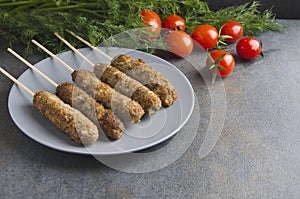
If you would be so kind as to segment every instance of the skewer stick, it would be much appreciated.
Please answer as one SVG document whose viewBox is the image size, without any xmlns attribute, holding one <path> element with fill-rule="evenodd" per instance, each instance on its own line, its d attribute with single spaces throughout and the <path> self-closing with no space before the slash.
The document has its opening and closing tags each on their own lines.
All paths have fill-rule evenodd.
<svg viewBox="0 0 300 199">
<path fill-rule="evenodd" d="M 85 61 L 90 65 L 93 67 L 95 64 L 93 63 L 89 60 L 81 53 L 71 44 L 63 38 L 57 33 L 55 32 L 54 34 L 64 43 L 77 54 Z"/>
<path fill-rule="evenodd" d="M 4 75 L 10 79 L 19 86 L 30 95 L 33 97 L 34 96 L 34 92 L 33 92 L 27 87 L 22 83 L 16 79 L 1 67 L 0 68 L 0 72 L 4 74 Z"/>
<path fill-rule="evenodd" d="M 12 49 L 8 48 L 7 50 L 11 53 L 16 57 L 30 68 L 36 72 L 40 75 L 46 80 L 50 83 L 55 87 L 56 87 L 59 85 L 51 79 L 46 75 L 43 73 L 38 69 L 22 57 L 14 51 Z"/>
<path fill-rule="evenodd" d="M 73 32 L 69 30 L 66 30 L 66 31 L 79 40 L 89 47 L 96 51 L 107 58 L 107 59 L 112 60 L 112 57 L 111 57 L 102 51 L 98 48 L 94 46 L 90 43 L 84 39 Z"/>
<path fill-rule="evenodd" d="M 32 40 L 33 43 L 40 48 L 49 55 L 61 64 L 67 69 L 71 72 L 75 71 L 74 70 L 73 68 L 63 61 L 50 51 L 42 45 L 41 44 L 34 40 Z"/>
</svg>

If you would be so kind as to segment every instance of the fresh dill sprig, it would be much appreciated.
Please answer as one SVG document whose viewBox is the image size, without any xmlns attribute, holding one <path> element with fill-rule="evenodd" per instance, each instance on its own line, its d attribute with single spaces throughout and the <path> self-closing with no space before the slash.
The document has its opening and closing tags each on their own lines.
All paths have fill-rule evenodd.
<svg viewBox="0 0 300 199">
<path fill-rule="evenodd" d="M 235 20 L 239 22 L 243 27 L 245 31 L 244 34 L 247 35 L 257 35 L 264 32 L 269 30 L 274 31 L 280 31 L 284 28 L 279 24 L 275 22 L 275 15 L 273 15 L 271 9 L 261 12 L 257 9 L 260 7 L 260 3 L 255 0 L 252 4 L 248 3 L 235 7 L 229 7 L 221 9 L 215 12 L 211 11 L 202 16 L 196 16 L 192 22 L 186 25 L 188 28 L 192 30 L 200 23 L 206 23 L 214 26 L 218 29 L 227 21 L 231 20 Z"/>
<path fill-rule="evenodd" d="M 37 48 L 31 44 L 31 39 L 36 39 L 55 53 L 69 50 L 52 33 L 57 32 L 63 36 L 76 47 L 85 47 L 81 43 L 68 34 L 64 34 L 65 29 L 70 30 L 87 39 L 94 45 L 98 45 L 105 40 L 107 46 L 114 45 L 114 40 L 109 38 L 115 34 L 127 31 L 132 29 L 144 27 L 140 13 L 141 9 L 151 9 L 158 13 L 162 20 L 167 16 L 171 14 L 177 14 L 183 17 L 186 21 L 187 27 L 187 31 L 190 32 L 197 26 L 204 23 L 210 24 L 218 28 L 227 20 L 234 19 L 238 21 L 244 26 L 245 34 L 250 35 L 256 35 L 269 30 L 276 31 L 282 30 L 282 26 L 276 22 L 271 10 L 266 10 L 260 13 L 258 10 L 260 3 L 255 1 L 251 4 L 247 3 L 240 6 L 224 8 L 215 12 L 210 10 L 207 3 L 199 0 L 171 0 L 150 0 L 146 1 L 142 0 L 131 1 L 113 0 L 89 0 L 85 1 L 81 0 L 33 0 L 29 1 L 23 0 L 0 0 L 0 36 L 4 37 L 8 42 L 10 46 L 19 43 L 23 44 L 26 48 L 27 55 L 33 53 Z M 145 42 L 142 47 L 147 50 L 149 43 Z M 157 46 L 161 45 L 158 39 Z"/>
</svg>

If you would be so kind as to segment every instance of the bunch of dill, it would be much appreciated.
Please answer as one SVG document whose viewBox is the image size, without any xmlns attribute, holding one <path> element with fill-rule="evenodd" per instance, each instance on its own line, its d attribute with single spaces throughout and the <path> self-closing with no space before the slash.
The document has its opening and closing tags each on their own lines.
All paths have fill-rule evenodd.
<svg viewBox="0 0 300 199">
<path fill-rule="evenodd" d="M 215 12 L 210 10 L 207 3 L 199 0 L 185 0 L 181 1 L 177 0 L 150 0 L 146 1 L 142 0 L 131 1 L 113 0 L 89 0 L 85 1 L 81 0 L 10 0 L 0 0 L 0 35 L 7 41 L 9 46 L 16 44 L 22 44 L 25 46 L 27 55 L 38 49 L 31 43 L 31 39 L 36 39 L 48 48 L 55 53 L 61 52 L 67 50 L 67 47 L 60 42 L 52 33 L 58 32 L 77 48 L 83 47 L 83 44 L 64 32 L 66 28 L 74 32 L 90 41 L 93 45 L 97 45 L 108 38 L 118 33 L 137 28 L 144 27 L 140 13 L 142 9 L 151 9 L 158 13 L 162 19 L 171 14 L 177 14 L 183 17 L 186 21 L 187 27 L 187 31 L 190 32 L 197 26 L 204 23 L 210 24 L 218 28 L 227 20 L 234 19 L 238 21 L 244 26 L 245 34 L 255 35 L 270 30 L 275 31 L 283 29 L 275 20 L 271 10 L 266 10 L 262 12 L 257 11 L 261 3 L 255 1 L 251 4 L 247 3 L 241 6 L 224 8 Z M 113 46 L 113 40 L 107 44 Z"/>
</svg>

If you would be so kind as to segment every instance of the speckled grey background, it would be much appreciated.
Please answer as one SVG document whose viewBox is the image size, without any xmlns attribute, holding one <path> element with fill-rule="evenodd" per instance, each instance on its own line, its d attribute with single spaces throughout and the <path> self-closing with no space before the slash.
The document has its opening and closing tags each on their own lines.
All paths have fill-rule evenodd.
<svg viewBox="0 0 300 199">
<path fill-rule="evenodd" d="M 142 174 L 132 174 L 120 172 L 107 167 L 97 161 L 94 157 L 69 154 L 50 149 L 35 142 L 22 133 L 14 124 L 10 117 L 7 107 L 7 97 L 12 84 L 6 77 L 0 75 L 0 168 L 0 198 L 121 198 L 292 198 L 299 198 L 300 194 L 299 186 L 300 182 L 300 139 L 299 132 L 300 94 L 299 90 L 300 80 L 300 41 L 298 37 L 300 30 L 300 21 L 294 20 L 280 20 L 279 22 L 288 26 L 284 33 L 270 32 L 261 35 L 265 55 L 264 59 L 260 58 L 255 61 L 249 62 L 242 61 L 238 57 L 235 70 L 228 78 L 224 79 L 227 101 L 227 111 L 225 123 L 221 136 L 213 150 L 205 158 L 200 159 L 198 154 L 209 119 L 209 110 L 210 101 L 206 87 L 196 70 L 187 69 L 186 62 L 161 52 L 160 56 L 173 63 L 188 76 L 196 92 L 201 112 L 201 118 L 190 118 L 200 120 L 198 133 L 191 146 L 182 157 L 170 165 L 158 171 Z M 5 51 L 6 45 L 2 40 L 0 54 L 1 64 L 15 76 L 19 76 L 27 68 Z M 39 55 L 29 58 L 34 63 L 43 58 Z M 189 132 L 188 125 L 175 136 Z M 149 150 L 155 150 L 169 143 L 165 142 Z M 234 45 L 230 45 L 229 49 L 234 50 Z M 191 56 L 197 57 L 197 51 Z"/>
</svg>

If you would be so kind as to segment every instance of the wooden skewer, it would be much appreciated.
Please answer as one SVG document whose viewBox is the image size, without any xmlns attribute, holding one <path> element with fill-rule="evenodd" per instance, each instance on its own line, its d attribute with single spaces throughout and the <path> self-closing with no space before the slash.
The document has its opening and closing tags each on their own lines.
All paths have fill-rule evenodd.
<svg viewBox="0 0 300 199">
<path fill-rule="evenodd" d="M 93 63 L 89 60 L 81 53 L 71 44 L 63 38 L 57 33 L 55 32 L 54 34 L 64 43 L 77 54 L 85 61 L 90 65 L 93 67 L 95 64 Z"/>
<path fill-rule="evenodd" d="M 19 86 L 30 95 L 33 97 L 34 96 L 34 92 L 33 92 L 27 87 L 22 83 L 16 79 L 1 67 L 0 68 L 0 72 L 4 74 L 4 75 L 10 79 Z"/>
<path fill-rule="evenodd" d="M 67 69 L 71 72 L 75 71 L 74 70 L 73 68 L 63 61 L 50 51 L 42 45 L 35 40 L 32 40 L 33 43 L 40 48 L 49 55 L 61 64 Z"/>
<path fill-rule="evenodd" d="M 31 41 L 40 48 L 49 55 L 57 61 L 72 73 L 73 71 L 74 73 L 74 69 L 69 65 L 59 58 L 54 54 L 46 48 L 36 41 L 34 40 Z"/>
<path fill-rule="evenodd" d="M 94 46 L 90 43 L 84 39 L 73 32 L 69 30 L 66 30 L 66 31 L 79 40 L 85 44 L 89 47 L 96 51 L 102 55 L 104 56 L 111 61 L 112 59 L 112 57 L 111 57 L 102 51 L 98 48 Z"/>
<path fill-rule="evenodd" d="M 21 61 L 36 72 L 40 75 L 46 80 L 50 83 L 55 87 L 56 87 L 59 85 L 38 69 L 22 57 L 14 51 L 12 49 L 8 48 L 7 50 L 11 53 Z"/>
</svg>

